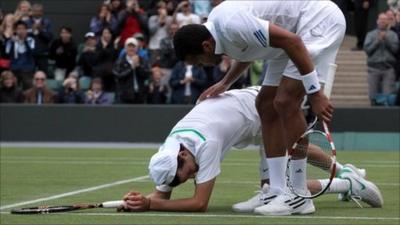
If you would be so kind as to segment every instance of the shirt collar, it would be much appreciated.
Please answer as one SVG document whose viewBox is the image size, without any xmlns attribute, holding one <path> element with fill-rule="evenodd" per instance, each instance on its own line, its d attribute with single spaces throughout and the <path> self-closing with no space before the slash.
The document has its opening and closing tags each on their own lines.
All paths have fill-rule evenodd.
<svg viewBox="0 0 400 225">
<path fill-rule="evenodd" d="M 214 39 L 216 44 L 215 49 L 215 54 L 223 54 L 223 50 L 222 47 L 221 42 L 217 34 L 214 23 L 210 21 L 207 22 L 203 24 L 208 30 L 211 34 L 213 38 Z"/>
</svg>

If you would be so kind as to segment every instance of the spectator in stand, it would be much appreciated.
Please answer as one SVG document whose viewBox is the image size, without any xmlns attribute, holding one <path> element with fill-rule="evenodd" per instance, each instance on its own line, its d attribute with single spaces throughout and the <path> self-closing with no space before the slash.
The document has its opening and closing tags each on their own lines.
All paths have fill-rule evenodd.
<svg viewBox="0 0 400 225">
<path fill-rule="evenodd" d="M 174 13 L 176 8 L 177 8 L 178 4 L 179 4 L 180 0 L 164 0 L 164 3 L 165 1 L 167 7 L 167 11 L 168 15 L 173 16 Z"/>
<path fill-rule="evenodd" d="M 50 47 L 50 58 L 55 60 L 55 68 L 54 73 L 55 79 L 59 81 L 63 81 L 67 74 L 68 74 L 74 70 L 76 65 L 77 47 L 72 38 L 72 32 L 71 28 L 65 26 L 60 28 L 59 38 L 53 41 Z"/>
<path fill-rule="evenodd" d="M 121 0 L 111 0 L 109 4 L 110 11 L 113 18 L 118 22 L 118 16 L 121 11 L 125 8 L 125 5 L 123 1 Z"/>
<path fill-rule="evenodd" d="M 69 76 L 68 78 L 64 80 L 63 84 L 63 88 L 59 91 L 58 96 L 58 103 L 73 104 L 81 104 L 85 102 L 85 97 L 83 93 L 79 90 L 78 80 L 76 76 Z"/>
<path fill-rule="evenodd" d="M 400 0 L 387 0 L 387 3 L 390 9 L 394 11 L 392 12 L 395 12 L 400 9 Z"/>
<path fill-rule="evenodd" d="M 108 5 L 104 4 L 99 7 L 99 8 L 97 12 L 97 16 L 95 16 L 91 19 L 90 26 L 90 31 L 94 33 L 96 37 L 100 37 L 103 29 L 107 27 L 111 29 L 113 34 L 116 34 L 117 32 L 118 23 L 117 19 L 113 17 L 110 10 L 109 9 Z"/>
<path fill-rule="evenodd" d="M 2 36 L 5 40 L 9 39 L 13 36 L 14 32 L 14 28 L 16 20 L 14 14 L 9 14 L 5 15 L 0 26 L 1 37 Z"/>
<path fill-rule="evenodd" d="M 48 75 L 48 71 L 49 63 L 48 65 L 49 51 L 49 45 L 53 38 L 51 21 L 47 18 L 43 16 L 44 12 L 43 11 L 43 5 L 36 3 L 32 5 L 32 12 L 27 24 L 31 31 L 31 35 L 35 40 L 36 49 L 35 52 L 35 63 L 38 69 L 43 71 Z"/>
<path fill-rule="evenodd" d="M 395 31 L 399 38 L 400 40 L 400 8 L 396 11 L 395 16 L 395 23 L 394 28 L 393 30 Z"/>
<path fill-rule="evenodd" d="M 16 22 L 17 21 L 22 21 L 26 22 L 30 19 L 31 9 L 31 4 L 29 1 L 23 0 L 21 1 L 20 1 L 18 5 L 14 14 Z"/>
<path fill-rule="evenodd" d="M 386 16 L 388 17 L 389 25 L 389 29 L 393 30 L 394 31 L 395 31 L 396 21 L 396 16 L 395 12 L 390 9 L 389 8 L 386 12 Z"/>
<path fill-rule="evenodd" d="M 86 104 L 95 105 L 109 105 L 113 103 L 113 100 L 111 96 L 107 93 L 103 91 L 103 84 L 101 78 L 93 78 L 91 82 L 90 89 L 86 92 L 85 101 Z"/>
<path fill-rule="evenodd" d="M 369 95 L 372 105 L 376 105 L 376 100 L 375 98 L 377 93 L 389 94 L 393 94 L 395 90 L 395 74 L 394 67 L 396 63 L 396 54 L 398 53 L 399 41 L 396 33 L 388 29 L 390 24 L 387 15 L 384 13 L 380 13 L 377 22 L 377 29 L 369 32 L 366 37 L 364 45 L 364 49 L 368 56 L 367 65 L 368 63 L 368 73 Z"/>
<path fill-rule="evenodd" d="M 368 13 L 371 6 L 371 0 L 354 0 L 354 20 L 357 39 L 357 41 L 356 46 L 351 49 L 354 51 L 361 51 L 363 48 L 365 37 L 367 32 L 368 22 Z"/>
<path fill-rule="evenodd" d="M 175 66 L 178 60 L 177 60 L 174 49 L 173 42 L 173 38 L 175 34 L 179 28 L 178 24 L 174 23 L 173 23 L 169 26 L 168 30 L 169 36 L 168 36 L 161 40 L 160 45 L 160 57 L 159 64 L 162 69 L 164 74 L 169 78 L 171 76 L 169 76 L 173 67 Z"/>
<path fill-rule="evenodd" d="M 159 57 L 160 45 L 161 40 L 168 36 L 168 28 L 172 22 L 172 17 L 167 15 L 167 6 L 165 2 L 161 1 L 157 4 L 157 14 L 150 17 L 148 24 L 150 36 L 149 47 L 152 56 L 151 63 L 159 61 Z"/>
<path fill-rule="evenodd" d="M 23 102 L 23 95 L 22 91 L 17 85 L 17 80 L 13 73 L 11 71 L 7 70 L 1 73 L 0 80 L 0 103 L 19 103 Z"/>
<path fill-rule="evenodd" d="M 10 60 L 8 55 L 7 55 L 5 50 L 7 41 L 13 36 L 14 32 L 14 30 L 15 18 L 13 14 L 9 14 L 5 15 L 1 23 L 0 28 L 0 73 L 4 70 L 9 70 L 10 68 Z"/>
<path fill-rule="evenodd" d="M 400 8 L 399 8 L 396 14 L 396 25 L 394 27 L 394 31 L 395 31 L 400 43 Z M 399 47 L 397 56 L 396 71 L 396 75 L 397 81 L 400 81 L 400 47 Z M 400 99 L 400 95 L 399 93 L 399 97 Z M 400 92 L 400 87 L 399 90 Z"/>
<path fill-rule="evenodd" d="M 150 63 L 150 57 L 151 57 L 149 49 L 147 47 L 147 43 L 145 37 L 142 33 L 136 33 L 133 37 L 137 40 L 139 44 L 138 55 L 148 63 Z"/>
<path fill-rule="evenodd" d="M 116 62 L 113 68 L 113 73 L 116 79 L 116 87 L 117 103 L 144 103 L 145 97 L 146 83 L 148 79 L 148 69 L 143 61 L 138 54 L 139 42 L 134 38 L 128 38 L 125 43 L 125 52 L 124 56 L 119 58 Z"/>
<path fill-rule="evenodd" d="M 85 34 L 85 40 L 84 45 L 80 46 L 81 52 L 78 57 L 78 66 L 80 67 L 81 71 L 81 75 L 87 77 L 93 77 L 93 70 L 97 62 L 98 55 L 96 49 L 97 43 L 97 39 L 94 33 L 93 32 L 89 32 Z"/>
<path fill-rule="evenodd" d="M 144 11 L 140 7 L 137 0 L 127 0 L 126 4 L 127 8 L 121 11 L 118 18 L 118 25 L 120 38 L 119 43 L 121 47 L 124 46 L 125 40 L 137 33 L 147 33 L 147 17 Z"/>
<path fill-rule="evenodd" d="M 34 75 L 33 83 L 33 87 L 29 89 L 24 92 L 24 102 L 26 103 L 37 104 L 39 105 L 44 104 L 55 103 L 56 98 L 56 94 L 52 91 L 46 87 L 46 74 L 42 71 L 37 71 Z"/>
<path fill-rule="evenodd" d="M 5 52 L 11 60 L 11 64 L 10 67 L 14 74 L 17 78 L 20 86 L 25 90 L 32 86 L 32 76 L 34 72 L 35 68 L 34 58 L 35 44 L 35 40 L 31 37 L 28 36 L 28 28 L 26 23 L 22 21 L 15 22 L 15 33 L 17 34 L 7 41 L 6 46 Z"/>
<path fill-rule="evenodd" d="M 191 3 L 193 8 L 193 12 L 197 15 L 198 15 L 202 18 L 207 18 L 211 10 L 212 5 L 210 0 L 204 0 L 200 1 L 194 0 L 190 0 L 190 4 Z"/>
<path fill-rule="evenodd" d="M 167 99 L 167 86 L 164 84 L 162 84 L 161 80 L 163 76 L 161 69 L 157 66 L 154 66 L 151 70 L 151 80 L 149 84 L 148 89 L 147 103 L 150 104 L 165 104 Z"/>
<path fill-rule="evenodd" d="M 395 31 L 398 37 L 398 39 L 400 44 L 400 1 L 399 3 L 399 7 L 396 12 L 396 24 L 394 28 Z M 397 56 L 396 69 L 395 67 L 396 73 L 396 78 L 397 82 L 400 82 L 400 46 L 398 50 Z M 399 106 L 400 106 L 400 88 L 399 86 L 397 92 L 396 105 Z"/>
<path fill-rule="evenodd" d="M 102 34 L 98 42 L 96 47 L 97 55 L 96 65 L 93 72 L 94 77 L 101 77 L 104 82 L 104 90 L 110 92 L 115 91 L 114 78 L 112 71 L 113 63 L 117 57 L 117 51 L 114 45 L 113 41 L 113 37 L 111 29 L 107 27 L 103 29 Z"/>
<path fill-rule="evenodd" d="M 173 16 L 173 21 L 177 23 L 179 27 L 190 24 L 200 24 L 201 22 L 201 18 L 197 15 L 193 13 L 189 2 L 187 0 L 180 2 L 176 9 Z"/>
<path fill-rule="evenodd" d="M 178 62 L 174 68 L 172 72 L 170 81 L 170 85 L 172 89 L 171 102 L 173 104 L 195 104 L 198 98 L 207 85 L 207 80 L 206 75 L 203 69 L 195 65 L 190 65 L 184 62 Z"/>
</svg>

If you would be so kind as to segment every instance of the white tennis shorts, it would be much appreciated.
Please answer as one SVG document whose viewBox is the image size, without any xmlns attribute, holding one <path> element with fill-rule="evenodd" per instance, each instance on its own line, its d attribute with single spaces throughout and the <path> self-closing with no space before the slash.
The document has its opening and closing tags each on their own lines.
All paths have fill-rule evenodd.
<svg viewBox="0 0 400 225">
<path fill-rule="evenodd" d="M 325 83 L 330 63 L 335 63 L 337 53 L 345 35 L 346 25 L 345 18 L 341 12 L 332 14 L 323 20 L 316 26 L 311 28 L 306 26 L 298 30 L 296 34 L 300 36 L 304 43 L 313 61 L 321 83 Z M 294 64 L 285 53 L 281 56 L 267 61 L 268 65 L 265 78 L 264 77 L 263 86 L 279 86 L 282 76 L 290 77 L 297 80 L 301 80 L 301 75 Z"/>
</svg>

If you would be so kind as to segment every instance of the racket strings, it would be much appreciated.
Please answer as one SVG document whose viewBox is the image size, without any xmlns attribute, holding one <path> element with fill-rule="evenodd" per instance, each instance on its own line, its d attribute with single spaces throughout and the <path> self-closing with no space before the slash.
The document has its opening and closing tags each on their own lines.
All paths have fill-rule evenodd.
<svg viewBox="0 0 400 225">
<path fill-rule="evenodd" d="M 307 162 L 308 163 L 315 167 L 316 167 L 325 171 L 330 171 L 332 167 L 332 161 L 321 162 L 321 161 L 314 160 L 308 159 Z"/>
</svg>

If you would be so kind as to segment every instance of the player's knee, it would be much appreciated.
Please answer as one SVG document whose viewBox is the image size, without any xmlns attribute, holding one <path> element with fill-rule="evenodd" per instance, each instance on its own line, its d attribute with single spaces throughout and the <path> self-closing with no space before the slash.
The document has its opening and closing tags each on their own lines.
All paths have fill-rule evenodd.
<svg viewBox="0 0 400 225">
<path fill-rule="evenodd" d="M 274 99 L 273 104 L 274 109 L 282 116 L 289 116 L 298 111 L 298 102 L 294 99 L 287 95 L 283 95 L 285 96 L 278 96 Z"/>
<path fill-rule="evenodd" d="M 258 97 L 257 97 L 255 102 L 257 111 L 261 118 L 264 115 L 270 115 L 269 117 L 272 115 L 270 114 L 275 114 L 274 111 L 273 104 L 273 100 L 271 99 L 265 99 Z"/>
</svg>

